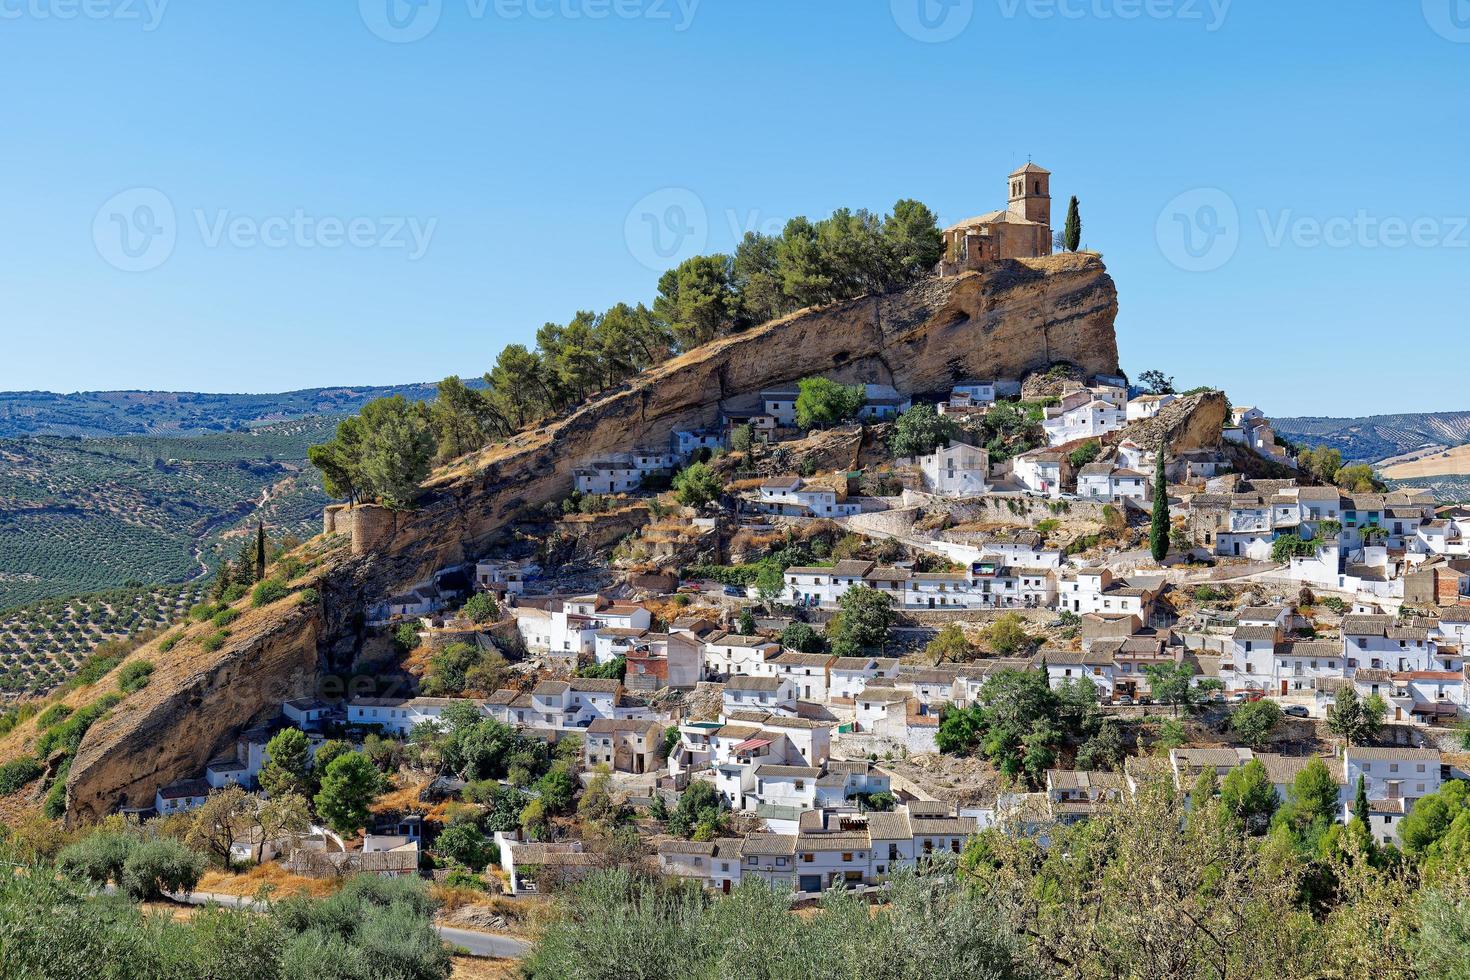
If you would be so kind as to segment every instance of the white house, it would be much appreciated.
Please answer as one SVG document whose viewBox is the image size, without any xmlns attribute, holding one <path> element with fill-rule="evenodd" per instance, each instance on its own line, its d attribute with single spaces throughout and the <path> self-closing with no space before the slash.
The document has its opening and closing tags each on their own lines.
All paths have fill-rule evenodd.
<svg viewBox="0 0 1470 980">
<path fill-rule="evenodd" d="M 671 434 L 671 446 L 675 455 L 682 459 L 687 459 L 700 450 L 715 450 L 723 447 L 723 436 L 719 431 L 698 429 L 700 430 L 677 430 Z"/>
<path fill-rule="evenodd" d="M 926 490 L 939 495 L 960 497 L 980 495 L 988 492 L 989 455 L 986 451 L 960 442 L 953 442 L 948 448 L 940 449 L 930 455 L 919 458 L 918 462 Z"/>
<path fill-rule="evenodd" d="M 768 667 L 775 668 L 775 676 L 793 684 L 798 698 L 805 701 L 821 703 L 827 700 L 829 688 L 829 668 L 836 658 L 827 653 L 805 653 L 793 651 L 785 651 L 767 663 Z"/>
<path fill-rule="evenodd" d="M 773 671 L 766 665 L 781 653 L 781 645 L 777 642 L 758 636 L 752 636 L 723 632 L 709 634 L 704 643 L 704 672 L 706 679 L 719 680 L 738 675 L 756 675 L 773 676 Z"/>
<path fill-rule="evenodd" d="M 939 415 L 963 415 L 983 412 L 996 402 L 996 387 L 994 381 L 978 381 L 954 385 L 947 401 L 939 403 L 938 410 Z"/>
<path fill-rule="evenodd" d="M 376 726 L 386 733 L 398 736 L 408 736 L 418 724 L 430 722 L 437 723 L 446 707 L 460 703 L 466 703 L 478 706 L 478 702 L 467 699 L 416 697 L 412 698 L 356 698 L 347 702 L 347 720 L 350 725 Z"/>
<path fill-rule="evenodd" d="M 1441 756 L 1438 750 L 1395 747 L 1377 748 L 1348 746 L 1344 752 L 1345 786 L 1343 796 L 1343 820 L 1351 819 L 1359 774 L 1363 776 L 1370 809 L 1371 830 L 1375 838 L 1387 842 L 1397 842 L 1398 822 L 1410 811 L 1417 800 L 1440 789 L 1442 782 Z"/>
<path fill-rule="evenodd" d="M 833 606 L 851 588 L 865 584 L 865 576 L 875 567 L 873 562 L 861 560 L 842 560 L 829 567 L 812 566 L 788 568 L 785 573 L 786 586 L 785 601 L 795 606 Z"/>
<path fill-rule="evenodd" d="M 838 501 L 838 494 L 834 489 L 816 484 L 807 484 L 799 476 L 784 476 L 765 481 L 761 485 L 754 505 L 760 512 L 788 516 L 831 517 L 852 516 L 860 511 L 859 505 Z"/>
<path fill-rule="evenodd" d="M 1132 579 L 1116 580 L 1107 568 L 1094 568 L 1065 573 L 1059 578 L 1058 595 L 1062 607 L 1076 614 L 1098 613 L 1106 615 L 1135 615 L 1146 623 L 1163 581 L 1157 577 L 1137 577 Z"/>
<path fill-rule="evenodd" d="M 891 419 L 913 407 L 911 400 L 889 385 L 875 384 L 864 384 L 865 402 L 858 414 L 861 419 Z"/>
<path fill-rule="evenodd" d="M 793 682 L 783 677 L 769 676 L 734 675 L 725 680 L 723 695 L 724 711 L 728 713 L 738 711 L 761 711 L 777 713 L 790 713 L 795 711 L 796 687 Z"/>
<path fill-rule="evenodd" d="M 1018 482 L 1031 491 L 1054 498 L 1061 495 L 1065 455 L 1059 451 L 1041 448 L 1017 455 L 1013 461 L 1013 475 Z"/>
<path fill-rule="evenodd" d="M 1055 446 L 1086 438 L 1094 438 L 1122 428 L 1126 421 L 1126 410 L 1101 399 L 1092 397 L 1091 392 L 1079 392 L 1064 398 L 1060 405 L 1046 409 L 1042 424 L 1050 445 Z"/>
<path fill-rule="evenodd" d="M 628 458 L 615 459 L 611 458 L 591 461 L 573 470 L 575 490 L 585 494 L 602 495 L 635 491 L 640 486 L 644 475 Z"/>
<path fill-rule="evenodd" d="M 475 576 L 476 586 L 482 591 L 505 595 L 523 595 L 526 589 L 527 580 L 540 573 L 540 567 L 534 563 L 507 559 L 489 559 L 477 562 Z"/>
<path fill-rule="evenodd" d="M 1150 496 L 1149 479 L 1144 474 L 1132 469 L 1114 468 L 1110 462 L 1094 462 L 1084 466 L 1078 471 L 1077 492 L 1080 497 L 1113 501 L 1128 499 L 1140 502 L 1147 500 Z"/>
<path fill-rule="evenodd" d="M 1174 394 L 1154 394 L 1138 396 L 1128 401 L 1126 411 L 1126 420 L 1130 422 L 1138 420 L 1149 419 L 1156 417 L 1164 406 L 1178 400 L 1178 396 Z"/>
<path fill-rule="evenodd" d="M 794 427 L 796 423 L 796 402 L 799 392 L 796 388 L 762 391 L 760 395 L 765 413 L 775 419 L 777 424 L 782 427 Z"/>
<path fill-rule="evenodd" d="M 211 787 L 205 779 L 189 779 L 168 784 L 157 791 L 155 797 L 155 810 L 160 816 L 192 810 L 202 806 L 207 800 Z"/>
</svg>

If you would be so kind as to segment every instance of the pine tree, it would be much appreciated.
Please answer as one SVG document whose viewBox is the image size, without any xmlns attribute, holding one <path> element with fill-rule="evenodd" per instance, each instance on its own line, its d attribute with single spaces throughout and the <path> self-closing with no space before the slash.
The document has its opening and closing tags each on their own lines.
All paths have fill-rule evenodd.
<svg viewBox="0 0 1470 980">
<path fill-rule="evenodd" d="M 267 563 L 267 540 L 263 522 L 258 522 L 256 539 L 255 578 L 257 582 L 265 578 Z"/>
<path fill-rule="evenodd" d="M 1070 200 L 1064 226 L 1063 237 L 1064 246 L 1068 251 L 1075 252 L 1079 249 L 1081 240 L 1081 223 L 1078 198 L 1074 195 Z"/>
<path fill-rule="evenodd" d="M 1362 824 L 1366 828 L 1370 826 L 1370 814 L 1363 773 L 1359 773 L 1357 782 L 1353 814 Z"/>
<path fill-rule="evenodd" d="M 1170 535 L 1170 516 L 1165 469 L 1165 455 L 1166 443 L 1161 439 L 1157 454 L 1157 458 L 1152 519 L 1150 534 L 1150 552 L 1155 562 L 1162 562 L 1168 554 Z"/>
<path fill-rule="evenodd" d="M 232 584 L 231 564 L 227 561 L 222 561 L 216 575 L 212 596 L 217 601 L 221 600 Z"/>
</svg>

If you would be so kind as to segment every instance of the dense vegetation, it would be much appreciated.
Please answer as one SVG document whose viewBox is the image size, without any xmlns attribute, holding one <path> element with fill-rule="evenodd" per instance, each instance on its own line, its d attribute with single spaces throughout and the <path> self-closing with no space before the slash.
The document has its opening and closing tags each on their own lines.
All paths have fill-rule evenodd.
<svg viewBox="0 0 1470 980">
<path fill-rule="evenodd" d="M 896 875 L 882 905 L 834 891 L 813 914 L 791 914 L 784 898 L 751 881 L 724 898 L 619 871 L 603 872 L 564 897 L 527 969 L 532 977 L 635 976 L 645 978 L 803 977 L 1130 978 L 1149 980 L 1406 976 L 1464 979 L 1470 962 L 1470 806 L 1460 785 L 1418 802 L 1426 817 L 1404 827 L 1405 853 L 1373 843 L 1356 817 L 1347 826 L 1333 822 L 1337 793 L 1323 795 L 1310 766 L 1269 825 L 1252 821 L 1239 808 L 1261 794 L 1216 791 L 1212 772 L 1188 793 L 1177 792 L 1166 773 L 1142 774 L 1138 796 L 1114 801 L 1087 823 L 1049 828 L 1049 847 L 1028 835 L 988 829 L 973 839 L 958 863 L 946 855 L 914 874 Z"/>
<path fill-rule="evenodd" d="M 934 213 L 917 201 L 902 200 L 889 215 L 842 209 L 823 221 L 794 218 L 778 236 L 747 235 L 733 255 L 695 256 L 661 276 L 653 307 L 620 303 L 603 312 L 580 311 L 565 324 L 547 323 L 538 332 L 534 350 L 517 343 L 503 349 L 479 390 L 452 376 L 440 384 L 433 404 L 393 397 L 366 404 L 359 417 L 341 422 L 335 437 L 311 451 L 311 462 L 322 471 L 328 494 L 351 500 L 374 500 L 393 507 L 407 507 L 433 463 L 450 460 L 551 417 L 564 414 L 593 395 L 613 387 L 680 352 L 804 307 L 899 289 L 929 273 L 941 253 L 941 239 Z"/>
<path fill-rule="evenodd" d="M 128 897 L 96 896 L 88 876 L 72 871 L 60 874 L 50 863 L 39 862 L 0 876 L 0 977 L 34 980 L 131 980 L 148 977 L 202 980 L 227 977 L 235 980 L 443 980 L 450 975 L 449 953 L 431 927 L 433 903 L 422 881 L 364 876 L 349 880 L 337 894 L 322 900 L 294 897 L 274 902 L 263 912 L 208 907 L 181 921 L 165 913 L 147 913 Z M 187 882 L 192 860 L 177 844 L 163 837 L 119 854 L 118 873 L 131 892 L 148 895 L 145 879 L 153 874 L 153 884 Z"/>
</svg>

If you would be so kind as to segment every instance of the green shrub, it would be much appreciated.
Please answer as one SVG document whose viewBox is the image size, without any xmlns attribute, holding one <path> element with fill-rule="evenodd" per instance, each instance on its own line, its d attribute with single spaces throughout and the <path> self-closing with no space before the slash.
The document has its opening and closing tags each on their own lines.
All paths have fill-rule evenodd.
<svg viewBox="0 0 1470 980">
<path fill-rule="evenodd" d="M 449 871 L 444 880 L 445 886 L 449 888 L 487 891 L 485 880 L 478 875 L 464 869 L 456 868 Z"/>
<path fill-rule="evenodd" d="M 168 653 L 176 646 L 182 636 L 176 632 L 165 637 L 159 644 L 158 650 L 163 653 Z"/>
<path fill-rule="evenodd" d="M 56 776 L 46 796 L 43 807 L 44 816 L 51 820 L 58 820 L 64 817 L 66 812 L 66 780 L 72 760 L 67 758 L 58 769 Z"/>
<path fill-rule="evenodd" d="M 128 855 L 137 844 L 137 839 L 127 834 L 101 831 L 94 833 L 80 841 L 63 849 L 57 856 L 57 866 L 63 872 L 83 879 L 97 886 L 120 881 Z"/>
<path fill-rule="evenodd" d="M 164 892 L 192 892 L 205 868 L 205 858 L 172 838 L 162 837 L 144 841 L 131 848 L 124 862 L 119 883 L 128 896 L 138 902 L 161 898 Z"/>
<path fill-rule="evenodd" d="M 18 791 L 39 777 L 44 770 L 39 761 L 33 757 L 23 757 L 0 766 L 0 795 L 8 796 Z"/>
<path fill-rule="evenodd" d="M 204 638 L 200 645 L 205 652 L 214 652 L 220 649 L 231 634 L 229 630 L 225 629 L 221 629 Z"/>
<path fill-rule="evenodd" d="M 36 742 L 36 753 L 42 758 L 50 757 L 51 753 L 59 749 L 69 753 L 74 753 L 89 728 L 122 700 L 120 696 L 114 692 L 101 697 L 73 713 L 66 721 L 45 731 Z"/>
<path fill-rule="evenodd" d="M 49 707 L 37 717 L 36 725 L 39 730 L 47 729 L 64 720 L 73 713 L 73 709 L 67 705 L 58 703 Z"/>
<path fill-rule="evenodd" d="M 301 605 L 314 605 L 318 603 L 320 597 L 317 588 L 306 588 L 299 593 L 299 601 Z"/>
<path fill-rule="evenodd" d="M 406 653 L 418 647 L 421 642 L 416 625 L 412 623 L 406 622 L 398 625 L 395 629 L 393 635 L 394 642 L 401 652 Z"/>
<path fill-rule="evenodd" d="M 259 608 L 285 598 L 289 594 L 289 590 L 285 582 L 278 578 L 272 577 L 257 583 L 251 593 L 251 602 L 252 606 Z"/>
<path fill-rule="evenodd" d="M 240 612 L 232 608 L 226 608 L 217 612 L 211 619 L 212 623 L 217 627 L 222 628 L 228 626 L 240 616 Z"/>
<path fill-rule="evenodd" d="M 147 686 L 151 679 L 151 675 L 155 668 L 152 662 L 145 660 L 133 660 L 124 665 L 118 675 L 119 688 L 124 692 L 131 694 Z"/>
</svg>

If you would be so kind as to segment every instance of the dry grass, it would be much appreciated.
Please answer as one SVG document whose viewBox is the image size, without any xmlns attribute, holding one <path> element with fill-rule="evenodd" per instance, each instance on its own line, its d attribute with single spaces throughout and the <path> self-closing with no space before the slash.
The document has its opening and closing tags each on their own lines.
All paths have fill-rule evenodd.
<svg viewBox="0 0 1470 980">
<path fill-rule="evenodd" d="M 278 863 L 268 862 L 237 874 L 214 870 L 207 871 L 197 887 L 198 891 L 249 897 L 254 896 L 264 885 L 273 888 L 272 896 L 278 898 L 293 895 L 303 895 L 314 898 L 324 898 L 336 892 L 341 884 L 341 880 L 308 878 L 291 874 Z"/>
<path fill-rule="evenodd" d="M 466 956 L 457 956 L 452 958 L 452 967 L 451 980 L 515 980 L 523 975 L 518 961 L 512 960 L 479 958 Z"/>
<path fill-rule="evenodd" d="M 1461 445 L 1420 459 L 1391 465 L 1380 471 L 1383 477 L 1391 479 L 1403 479 L 1470 474 L 1470 445 Z"/>
</svg>

